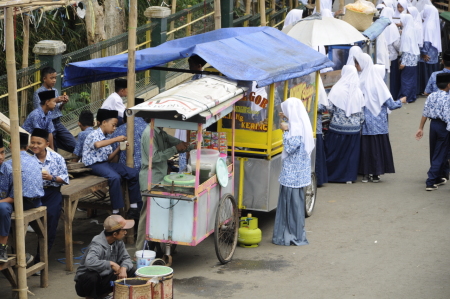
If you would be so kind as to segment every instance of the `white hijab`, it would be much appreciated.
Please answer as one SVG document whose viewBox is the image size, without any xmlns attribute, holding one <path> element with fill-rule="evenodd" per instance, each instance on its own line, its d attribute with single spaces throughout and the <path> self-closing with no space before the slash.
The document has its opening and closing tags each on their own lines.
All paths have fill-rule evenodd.
<svg viewBox="0 0 450 299">
<path fill-rule="evenodd" d="M 330 9 L 324 8 L 325 9 L 321 10 L 321 16 L 324 17 L 329 17 L 333 18 L 334 17 L 333 14 Z"/>
<path fill-rule="evenodd" d="M 332 0 L 321 0 L 320 3 L 320 12 L 321 12 L 325 9 L 327 9 L 331 11 L 332 11 Z M 316 13 L 316 9 L 315 7 L 313 13 Z"/>
<path fill-rule="evenodd" d="M 425 5 L 423 12 L 423 17 L 424 21 L 423 26 L 423 36 L 425 41 L 431 42 L 432 46 L 436 48 L 438 52 L 442 52 L 441 37 L 441 29 L 439 19 L 439 14 L 437 9 L 432 5 Z"/>
<path fill-rule="evenodd" d="M 416 4 L 416 7 L 419 11 L 420 12 L 424 11 L 426 5 L 433 5 L 430 0 L 418 0 Z"/>
<path fill-rule="evenodd" d="M 294 24 L 301 20 L 303 15 L 303 10 L 296 9 L 292 9 L 286 16 L 284 24 L 283 29 L 288 26 L 292 24 Z"/>
<path fill-rule="evenodd" d="M 401 14 L 406 14 L 406 13 L 408 6 L 408 1 L 406 0 L 399 0 L 396 6 L 395 9 L 394 17 L 399 18 Z M 398 11 L 398 7 L 397 6 L 399 3 L 403 8 L 403 12 L 401 13 Z"/>
<path fill-rule="evenodd" d="M 386 27 L 383 32 L 386 40 L 387 45 L 389 45 L 393 43 L 399 39 L 400 35 L 399 31 L 392 18 L 394 13 L 393 9 L 389 7 L 385 7 L 382 11 L 380 15 L 381 17 L 385 17 L 388 18 L 391 22 L 391 24 Z"/>
<path fill-rule="evenodd" d="M 391 63 L 389 58 L 389 54 L 388 45 L 385 37 L 384 30 L 376 39 L 377 46 L 376 49 L 376 60 L 377 64 L 381 64 L 385 65 L 386 68 L 389 72 Z"/>
<path fill-rule="evenodd" d="M 417 38 L 415 30 L 415 26 L 414 21 L 412 16 L 408 14 L 402 14 L 401 17 L 401 21 L 403 28 L 402 30 L 401 41 L 400 51 L 404 53 L 405 52 L 416 55 L 420 54 L 419 46 L 418 45 Z"/>
<path fill-rule="evenodd" d="M 341 77 L 339 81 L 333 86 L 328 96 L 329 101 L 330 101 L 337 107 L 345 111 L 346 116 L 348 117 L 352 114 L 356 113 L 361 112 L 365 102 L 363 94 L 360 88 L 360 82 L 357 70 L 355 66 L 349 65 L 345 65 L 342 69 L 341 73 Z"/>
<path fill-rule="evenodd" d="M 416 7 L 408 7 L 408 9 L 407 9 L 413 18 L 414 20 L 414 25 L 416 36 L 416 37 L 419 47 L 423 47 L 424 31 L 422 24 L 422 19 L 420 14 Z"/>
<path fill-rule="evenodd" d="M 394 1 L 388 0 L 383 0 L 382 3 L 384 3 L 386 7 L 390 8 L 394 11 L 396 8 L 393 2 Z"/>
<path fill-rule="evenodd" d="M 348 59 L 346 65 L 350 65 L 355 66 L 354 59 L 358 53 L 363 53 L 362 49 L 358 46 L 352 46 L 349 51 Z"/>
<path fill-rule="evenodd" d="M 281 103 L 281 108 L 284 115 L 288 118 L 289 124 L 289 130 L 287 133 L 288 138 L 296 136 L 301 136 L 303 140 L 305 147 L 306 152 L 310 155 L 315 146 L 312 128 L 310 120 L 307 112 L 303 103 L 299 98 L 292 97 Z M 283 149 L 282 155 L 282 159 L 286 158 L 288 155 Z"/>
<path fill-rule="evenodd" d="M 360 53 L 355 58 L 358 62 L 362 70 L 360 77 L 360 88 L 364 95 L 366 108 L 375 116 L 378 116 L 381 111 L 381 107 L 388 99 L 392 97 L 385 83 L 382 79 L 379 73 L 374 66 L 371 58 L 368 54 Z"/>
</svg>

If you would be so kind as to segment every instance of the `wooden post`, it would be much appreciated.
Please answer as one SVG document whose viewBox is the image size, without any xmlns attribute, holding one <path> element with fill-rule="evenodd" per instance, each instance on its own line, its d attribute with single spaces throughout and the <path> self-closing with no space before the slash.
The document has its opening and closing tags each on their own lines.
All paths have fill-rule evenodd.
<svg viewBox="0 0 450 299">
<path fill-rule="evenodd" d="M 17 93 L 16 70 L 14 36 L 13 7 L 7 7 L 5 16 L 6 38 L 6 63 L 8 82 L 8 94 L 11 134 L 11 146 L 13 173 L 14 195 L 15 224 L 17 228 L 15 237 L 16 241 L 17 263 L 18 287 L 17 291 L 20 299 L 27 299 L 27 278 L 26 269 L 25 246 L 25 232 L 22 228 L 24 227 L 23 211 L 22 186 L 20 150 L 19 123 Z"/>
<path fill-rule="evenodd" d="M 186 23 L 188 24 L 192 22 L 192 13 L 189 9 L 188 15 L 187 13 Z M 191 25 L 188 25 L 185 30 L 186 30 L 185 36 L 190 36 L 191 34 Z M 192 7 L 190 6 L 192 5 L 188 5 L 188 8 Z"/>
<path fill-rule="evenodd" d="M 289 10 L 292 10 L 293 8 L 293 0 L 289 0 L 288 4 L 289 2 Z"/>
<path fill-rule="evenodd" d="M 345 0 L 339 0 L 339 10 L 343 10 L 343 9 L 345 5 Z"/>
<path fill-rule="evenodd" d="M 265 4 L 265 0 L 260 0 L 260 8 L 261 22 L 261 26 L 266 26 L 267 22 L 266 24 L 266 13 Z"/>
<path fill-rule="evenodd" d="M 175 14 L 176 12 L 176 10 L 177 0 L 172 0 L 171 9 L 171 14 Z M 170 26 L 170 31 L 174 30 L 175 26 L 174 28 L 174 21 L 171 21 Z M 172 34 L 173 39 L 174 39 L 175 33 Z"/>
<path fill-rule="evenodd" d="M 253 0 L 244 0 L 246 1 L 245 4 L 246 5 L 245 10 L 245 15 L 250 15 L 251 13 L 251 1 Z M 246 27 L 248 27 L 249 23 L 248 19 L 247 21 L 245 21 L 243 26 Z"/>
<path fill-rule="evenodd" d="M 22 68 L 28 68 L 29 50 L 29 15 L 25 14 L 23 17 L 23 53 Z M 27 114 L 28 92 L 26 89 L 21 92 L 21 102 L 20 125 L 25 121 Z M 24 76 L 21 81 L 22 88 L 28 84 L 28 76 Z"/>
<path fill-rule="evenodd" d="M 315 4 L 316 10 L 316 12 L 320 12 L 321 11 L 320 8 L 320 0 L 316 0 Z"/>
<path fill-rule="evenodd" d="M 215 28 L 216 30 L 221 28 L 221 7 L 220 0 L 214 0 L 214 10 Z M 236 2 L 239 4 L 239 1 Z"/>
<path fill-rule="evenodd" d="M 128 108 L 135 106 L 135 92 L 136 86 L 135 63 L 136 41 L 137 15 L 137 0 L 130 0 L 130 4 L 128 36 L 128 62 L 127 85 L 128 89 L 127 100 L 127 104 Z M 127 138 L 129 145 L 127 151 L 127 166 L 133 168 L 134 166 L 134 116 L 130 116 L 132 117 L 128 117 L 127 124 Z"/>
<path fill-rule="evenodd" d="M 270 14 L 272 16 L 274 13 L 275 15 L 276 9 L 276 0 L 271 0 L 271 8 L 272 10 Z M 275 18 L 274 20 L 271 16 L 271 26 L 274 26 L 276 23 Z"/>
</svg>

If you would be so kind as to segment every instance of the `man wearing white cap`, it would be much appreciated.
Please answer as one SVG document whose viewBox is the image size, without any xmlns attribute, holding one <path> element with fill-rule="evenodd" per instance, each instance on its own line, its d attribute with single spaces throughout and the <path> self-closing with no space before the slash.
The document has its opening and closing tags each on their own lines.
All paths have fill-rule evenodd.
<svg viewBox="0 0 450 299">
<path fill-rule="evenodd" d="M 87 298 L 100 298 L 114 290 L 110 282 L 116 280 L 134 276 L 135 269 L 133 267 L 132 261 L 125 247 L 123 239 L 128 232 L 125 230 L 132 228 L 135 224 L 134 220 L 125 220 L 121 215 L 110 215 L 104 222 L 104 231 L 93 238 L 80 263 L 75 278 L 76 283 L 75 288 L 78 296 Z"/>
</svg>

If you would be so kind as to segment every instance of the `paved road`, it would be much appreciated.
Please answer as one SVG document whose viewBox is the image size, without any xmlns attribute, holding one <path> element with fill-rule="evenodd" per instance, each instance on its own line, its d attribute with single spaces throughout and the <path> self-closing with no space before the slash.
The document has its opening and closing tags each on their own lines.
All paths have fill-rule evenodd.
<svg viewBox="0 0 450 299">
<path fill-rule="evenodd" d="M 218 265 L 214 250 L 213 239 L 209 238 L 196 247 L 180 247 L 174 259 L 176 298 L 396 298 L 450 298 L 450 261 L 448 250 L 450 243 L 450 186 L 444 186 L 437 191 L 429 192 L 424 191 L 428 160 L 428 132 L 423 141 L 417 142 L 413 137 L 418 126 L 424 101 L 420 99 L 416 102 L 393 112 L 390 117 L 390 134 L 397 173 L 383 176 L 381 183 L 329 184 L 319 190 L 318 199 L 313 216 L 306 223 L 307 235 L 310 245 L 299 247 L 283 247 L 270 244 L 275 213 L 258 213 L 263 234 L 263 240 L 259 247 L 251 249 L 238 248 L 232 263 L 224 266 Z M 55 258 L 63 257 L 63 253 L 54 250 L 50 276 L 50 288 L 38 289 L 38 277 L 29 277 L 30 289 L 36 294 L 35 298 L 55 299 L 64 298 L 78 298 L 73 291 L 73 274 L 66 275 L 63 264 L 55 262 Z M 102 227 L 79 219 L 74 226 L 82 228 L 75 233 L 74 240 L 83 240 L 86 244 L 74 246 L 77 252 L 88 243 L 94 233 L 100 231 Z M 1 298 L 9 299 L 9 286 L 4 278 L 0 278 Z M 58 238 L 62 240 L 62 230 Z"/>
</svg>

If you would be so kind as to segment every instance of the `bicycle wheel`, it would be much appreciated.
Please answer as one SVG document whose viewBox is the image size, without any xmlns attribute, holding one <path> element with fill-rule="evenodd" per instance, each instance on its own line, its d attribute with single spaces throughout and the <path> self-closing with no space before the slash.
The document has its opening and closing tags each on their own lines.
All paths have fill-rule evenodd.
<svg viewBox="0 0 450 299">
<path fill-rule="evenodd" d="M 238 217 L 238 211 L 236 202 L 234 198 L 231 194 L 225 194 L 220 200 L 216 214 L 214 238 L 215 248 L 216 254 L 221 264 L 226 264 L 231 260 L 237 245 L 239 220 Z"/>
<path fill-rule="evenodd" d="M 306 218 L 311 216 L 312 215 L 316 200 L 317 190 L 317 182 L 315 173 L 311 173 L 311 183 L 310 185 L 305 187 L 304 189 L 305 195 L 305 216 Z"/>
</svg>

